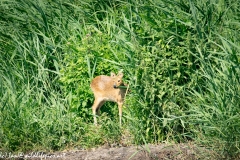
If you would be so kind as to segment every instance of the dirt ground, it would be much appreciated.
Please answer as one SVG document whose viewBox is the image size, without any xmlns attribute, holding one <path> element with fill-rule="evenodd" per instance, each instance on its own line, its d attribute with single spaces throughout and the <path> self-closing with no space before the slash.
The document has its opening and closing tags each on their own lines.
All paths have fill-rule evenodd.
<svg viewBox="0 0 240 160">
<path fill-rule="evenodd" d="M 154 145 L 150 145 L 138 146 L 118 147 L 114 147 L 104 146 L 87 150 L 68 150 L 60 152 L 55 152 L 51 154 L 43 153 L 29 153 L 28 155 L 24 155 L 21 157 L 16 158 L 18 159 L 32 159 L 36 160 L 41 159 L 64 160 L 195 160 L 210 159 L 214 159 L 210 155 L 208 151 L 200 147 L 195 146 L 190 144 L 178 144 L 172 145 L 166 144 Z"/>
</svg>

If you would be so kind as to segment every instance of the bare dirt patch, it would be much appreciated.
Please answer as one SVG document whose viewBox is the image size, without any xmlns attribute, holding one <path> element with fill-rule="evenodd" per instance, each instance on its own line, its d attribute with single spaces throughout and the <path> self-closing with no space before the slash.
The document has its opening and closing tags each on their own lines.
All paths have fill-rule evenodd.
<svg viewBox="0 0 240 160">
<path fill-rule="evenodd" d="M 0 157 L 0 160 L 5 159 L 30 160 L 40 160 L 44 159 L 55 160 L 204 160 L 219 159 L 213 156 L 212 152 L 202 147 L 199 147 L 195 145 L 187 144 L 176 144 L 172 145 L 166 144 L 161 144 L 157 145 L 149 144 L 150 145 L 138 146 L 116 147 L 102 146 L 98 148 L 95 148 L 87 150 L 69 150 L 58 152 L 51 153 L 41 152 L 36 152 L 25 154 L 27 155 L 21 154 L 17 155 L 13 155 L 9 157 L 5 156 Z"/>
<path fill-rule="evenodd" d="M 117 147 L 109 147 L 103 146 L 98 148 L 87 150 L 75 150 L 59 152 L 52 154 L 51 159 L 64 160 L 70 159 L 73 160 L 129 160 L 127 159 L 134 160 L 184 160 L 213 159 L 212 154 L 210 157 L 210 152 L 209 152 L 205 149 L 191 145 L 182 144 L 168 145 L 167 144 L 153 145 L 149 144 L 151 145 L 139 146 Z M 46 159 L 47 159 L 51 157 L 46 157 Z"/>
</svg>

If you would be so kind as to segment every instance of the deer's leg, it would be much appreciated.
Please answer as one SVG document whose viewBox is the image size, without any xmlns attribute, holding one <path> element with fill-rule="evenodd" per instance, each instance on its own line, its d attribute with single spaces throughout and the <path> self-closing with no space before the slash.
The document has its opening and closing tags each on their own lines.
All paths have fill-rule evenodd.
<svg viewBox="0 0 240 160">
<path fill-rule="evenodd" d="M 105 102 L 106 101 L 101 101 L 98 106 L 97 111 L 97 115 L 100 115 L 100 109 Z"/>
<path fill-rule="evenodd" d="M 96 111 L 97 113 L 97 110 L 99 114 L 100 107 L 104 104 L 103 103 L 105 102 L 100 99 L 95 98 L 94 103 L 92 107 L 92 109 L 94 120 L 94 124 L 97 125 Z"/>
<path fill-rule="evenodd" d="M 120 127 L 121 125 L 122 121 L 121 123 L 122 119 L 122 109 L 123 103 L 122 102 L 118 102 L 119 113 L 119 117 Z"/>
</svg>

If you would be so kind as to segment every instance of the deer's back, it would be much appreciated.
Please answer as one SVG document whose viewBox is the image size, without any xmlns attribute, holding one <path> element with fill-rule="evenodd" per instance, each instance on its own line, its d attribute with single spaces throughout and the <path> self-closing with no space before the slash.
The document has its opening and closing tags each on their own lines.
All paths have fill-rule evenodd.
<svg viewBox="0 0 240 160">
<path fill-rule="evenodd" d="M 92 80 L 91 84 L 91 88 L 95 93 L 95 91 L 99 92 L 98 91 L 100 92 L 112 90 L 114 89 L 113 86 L 112 82 L 112 78 L 108 76 L 102 75 L 96 77 Z"/>
</svg>

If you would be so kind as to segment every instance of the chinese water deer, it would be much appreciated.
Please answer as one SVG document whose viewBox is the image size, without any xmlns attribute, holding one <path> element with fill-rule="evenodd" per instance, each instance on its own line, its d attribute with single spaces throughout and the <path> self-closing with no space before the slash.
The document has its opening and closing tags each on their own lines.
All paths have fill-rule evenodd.
<svg viewBox="0 0 240 160">
<path fill-rule="evenodd" d="M 124 73 L 119 72 L 117 76 L 113 73 L 111 73 L 111 76 L 101 75 L 94 78 L 91 83 L 90 86 L 94 94 L 95 99 L 92 108 L 92 110 L 94 118 L 94 124 L 97 125 L 96 111 L 99 116 L 100 107 L 101 108 L 103 104 L 107 101 L 112 101 L 117 103 L 118 104 L 119 114 L 119 118 L 120 124 L 121 126 L 122 114 L 122 108 L 126 92 L 127 92 L 127 87 L 123 87 L 123 86 L 127 86 L 127 84 L 124 84 L 122 80 L 123 74 Z"/>
</svg>

